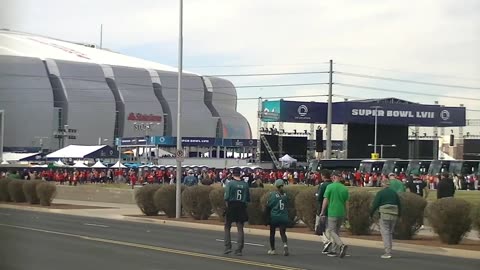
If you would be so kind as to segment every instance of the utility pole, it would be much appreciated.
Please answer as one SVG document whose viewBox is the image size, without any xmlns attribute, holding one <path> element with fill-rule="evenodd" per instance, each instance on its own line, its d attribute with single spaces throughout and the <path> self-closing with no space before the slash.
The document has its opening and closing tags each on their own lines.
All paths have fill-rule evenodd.
<svg viewBox="0 0 480 270">
<path fill-rule="evenodd" d="M 3 162 L 3 158 L 4 140 L 4 129 L 5 125 L 4 122 L 5 116 L 5 112 L 4 110 L 0 110 L 1 117 L 0 118 L 0 138 L 0 163 Z"/>
<path fill-rule="evenodd" d="M 100 49 L 104 48 L 103 47 L 103 24 L 101 24 L 100 31 Z"/>
<path fill-rule="evenodd" d="M 181 128 L 181 104 L 182 106 L 181 98 L 182 80 L 183 58 L 183 0 L 179 0 L 179 33 L 178 56 L 178 72 L 177 107 L 177 149 L 176 172 L 176 218 L 179 219 L 181 218 L 181 191 L 182 169 L 182 162 L 179 156 L 178 158 L 178 153 L 183 153 L 182 147 Z"/>
<path fill-rule="evenodd" d="M 331 158 L 332 148 L 332 105 L 333 107 L 332 100 L 333 76 L 333 60 L 330 60 L 329 63 L 330 67 L 329 76 L 329 88 L 328 97 L 327 118 L 327 129 L 326 154 L 326 158 L 329 159 Z"/>
</svg>

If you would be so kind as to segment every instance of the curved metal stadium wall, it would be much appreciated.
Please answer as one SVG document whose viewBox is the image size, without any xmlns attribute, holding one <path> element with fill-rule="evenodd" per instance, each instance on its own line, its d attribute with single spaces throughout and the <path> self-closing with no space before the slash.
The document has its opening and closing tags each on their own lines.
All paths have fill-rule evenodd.
<svg viewBox="0 0 480 270">
<path fill-rule="evenodd" d="M 76 129 L 75 139 L 68 139 L 68 144 L 97 144 L 99 138 L 107 139 L 111 142 L 117 137 L 134 137 L 147 135 L 145 131 L 141 129 L 142 125 L 153 123 L 154 128 L 148 131 L 148 135 L 167 136 L 176 136 L 177 94 L 177 73 L 175 68 L 152 62 L 119 54 L 105 49 L 99 49 L 94 46 L 69 42 L 41 36 L 4 30 L 0 30 L 0 110 L 5 110 L 5 149 L 39 147 L 42 140 L 44 148 L 54 149 L 60 146 L 54 134 L 67 125 L 69 129 Z M 183 77 L 182 107 L 182 135 L 190 137 L 213 137 L 241 139 L 251 139 L 251 130 L 246 118 L 237 112 L 237 94 L 234 85 L 227 80 L 186 72 Z"/>
</svg>

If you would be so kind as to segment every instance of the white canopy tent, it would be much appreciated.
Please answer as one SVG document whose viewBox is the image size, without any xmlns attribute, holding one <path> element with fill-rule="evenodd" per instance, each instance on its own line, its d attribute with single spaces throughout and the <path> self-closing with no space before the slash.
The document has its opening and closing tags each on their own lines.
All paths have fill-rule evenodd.
<svg viewBox="0 0 480 270">
<path fill-rule="evenodd" d="M 98 161 L 92 166 L 90 167 L 93 168 L 106 168 L 106 166 L 102 163 L 99 161 Z"/>
<path fill-rule="evenodd" d="M 128 168 L 126 166 L 121 163 L 119 162 L 121 161 L 117 161 L 117 163 L 116 163 L 112 166 L 110 167 L 113 168 Z"/>
<path fill-rule="evenodd" d="M 84 161 L 76 161 L 74 165 L 71 167 L 76 168 L 87 168 L 89 167 L 82 162 Z"/>
<path fill-rule="evenodd" d="M 47 155 L 46 158 L 50 159 L 53 158 L 63 158 L 82 159 L 86 157 L 88 155 L 102 149 L 103 148 L 107 146 L 105 145 L 95 145 L 91 146 L 79 145 L 70 145 L 66 147 L 58 150 Z"/>
<path fill-rule="evenodd" d="M 281 162 L 282 162 L 282 166 L 285 167 L 289 167 L 293 164 L 297 162 L 298 161 L 289 155 L 287 154 L 285 155 L 278 160 Z"/>
<path fill-rule="evenodd" d="M 54 166 L 59 167 L 69 167 L 65 164 L 60 160 L 59 160 L 55 162 L 54 161 Z"/>
</svg>

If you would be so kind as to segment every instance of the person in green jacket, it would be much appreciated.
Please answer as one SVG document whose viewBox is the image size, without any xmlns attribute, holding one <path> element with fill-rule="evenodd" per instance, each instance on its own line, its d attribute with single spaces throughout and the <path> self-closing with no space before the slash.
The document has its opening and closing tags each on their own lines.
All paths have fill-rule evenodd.
<svg viewBox="0 0 480 270">
<path fill-rule="evenodd" d="M 393 190 L 398 193 L 399 192 L 405 192 L 406 190 L 406 188 L 403 182 L 397 179 L 395 174 L 394 173 L 390 173 L 388 176 L 389 180 L 389 188 Z"/>
<path fill-rule="evenodd" d="M 385 254 L 381 256 L 381 258 L 388 259 L 392 257 L 392 244 L 393 234 L 396 222 L 401 212 L 401 206 L 400 199 L 398 195 L 390 186 L 390 180 L 385 179 L 381 182 L 384 188 L 377 193 L 374 199 L 370 213 L 370 216 L 373 217 L 374 213 L 378 210 L 380 213 L 380 218 L 379 222 L 380 226 L 380 230 L 384 244 Z"/>
<path fill-rule="evenodd" d="M 284 251 L 284 257 L 289 255 L 286 232 L 286 228 L 289 224 L 288 207 L 288 201 L 287 196 L 283 189 L 284 185 L 284 181 L 281 179 L 277 179 L 274 184 L 277 189 L 278 190 L 270 192 L 267 202 L 266 212 L 269 212 L 270 238 L 270 249 L 268 252 L 269 255 L 276 255 L 275 246 L 275 240 L 276 228 L 279 228 L 281 238 L 283 243 Z"/>
</svg>

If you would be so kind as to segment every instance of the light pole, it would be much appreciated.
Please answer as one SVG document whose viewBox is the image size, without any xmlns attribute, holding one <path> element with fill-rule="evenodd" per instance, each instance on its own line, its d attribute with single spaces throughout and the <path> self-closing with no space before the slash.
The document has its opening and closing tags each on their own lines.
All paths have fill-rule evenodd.
<svg viewBox="0 0 480 270">
<path fill-rule="evenodd" d="M 375 109 L 374 118 L 374 146 L 373 144 L 374 149 L 374 153 L 377 154 L 377 141 L 378 123 L 378 109 L 383 107 L 379 106 L 372 106 L 369 108 Z"/>
<path fill-rule="evenodd" d="M 181 170 L 182 168 L 182 164 L 181 157 L 178 156 L 178 153 L 183 153 L 182 149 L 181 126 L 181 104 L 182 106 L 181 97 L 181 89 L 183 65 L 183 0 L 179 0 L 179 33 L 178 56 L 178 78 L 177 101 L 177 131 L 176 135 L 177 139 L 177 149 L 176 172 L 176 218 L 180 220 L 181 214 L 181 180 L 182 174 Z"/>
<path fill-rule="evenodd" d="M 390 145 L 387 145 L 381 144 L 379 145 L 380 147 L 380 158 L 383 158 L 383 151 L 384 147 L 390 147 L 394 148 L 398 146 L 394 144 Z M 375 145 L 369 144 L 368 144 L 368 146 L 370 146 L 371 147 Z"/>
</svg>

